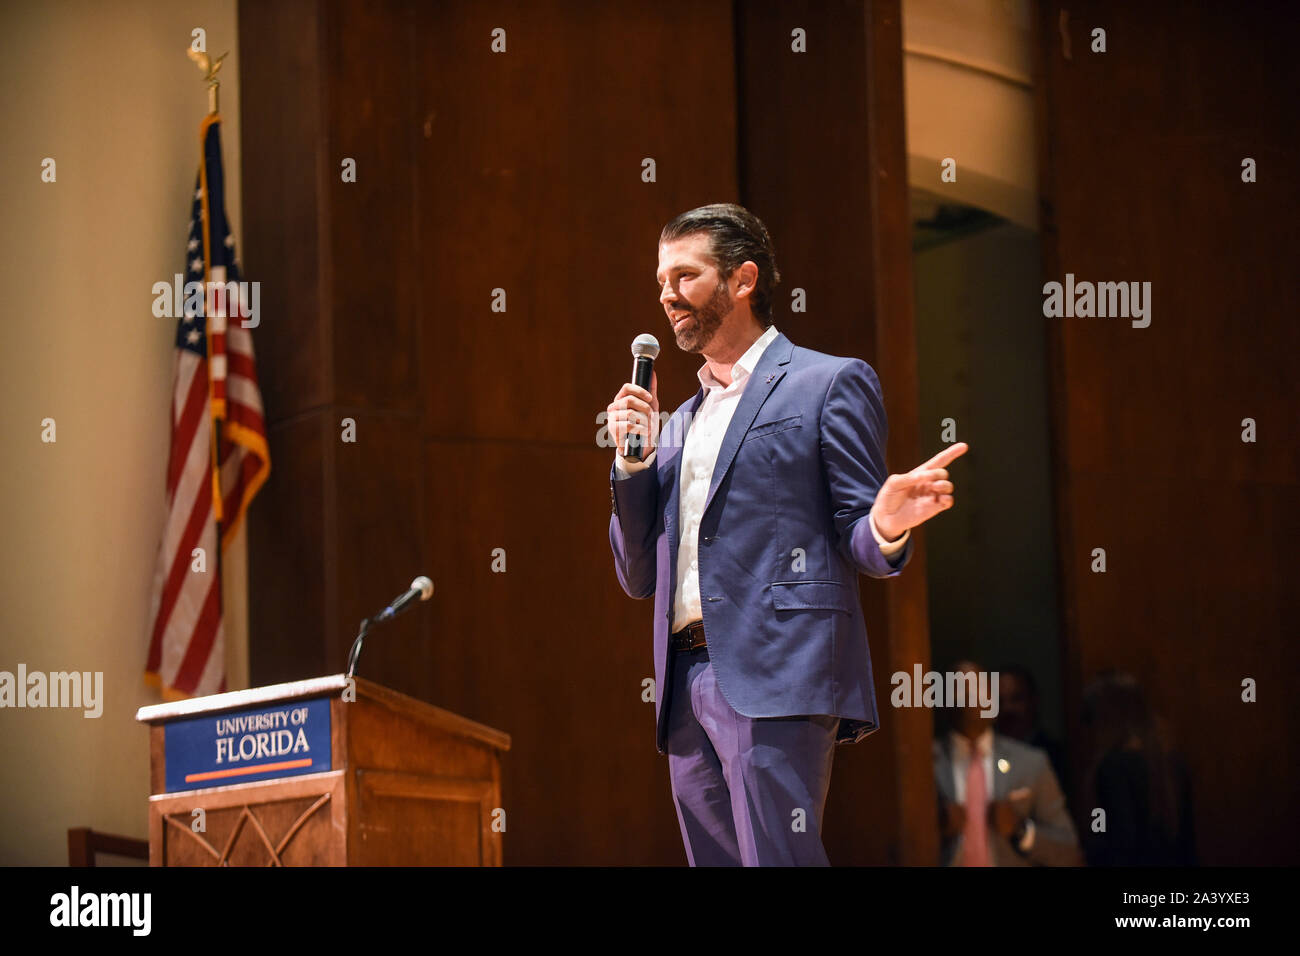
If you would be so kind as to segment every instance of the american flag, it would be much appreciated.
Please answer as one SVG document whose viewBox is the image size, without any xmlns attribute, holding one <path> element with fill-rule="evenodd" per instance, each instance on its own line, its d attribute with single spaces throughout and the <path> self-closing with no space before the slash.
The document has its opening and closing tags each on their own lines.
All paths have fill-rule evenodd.
<svg viewBox="0 0 1300 956">
<path fill-rule="evenodd" d="M 166 492 L 167 517 L 153 586 L 152 631 L 145 681 L 160 688 L 166 700 L 225 691 L 221 553 L 230 543 L 254 495 L 267 478 L 270 466 L 250 329 L 243 327 L 236 301 L 223 294 L 241 280 L 225 213 L 218 113 L 205 118 L 199 133 L 203 151 L 196 182 L 186 257 L 185 283 L 200 282 L 206 293 L 201 310 L 187 295 L 176 331 L 172 425 Z"/>
</svg>

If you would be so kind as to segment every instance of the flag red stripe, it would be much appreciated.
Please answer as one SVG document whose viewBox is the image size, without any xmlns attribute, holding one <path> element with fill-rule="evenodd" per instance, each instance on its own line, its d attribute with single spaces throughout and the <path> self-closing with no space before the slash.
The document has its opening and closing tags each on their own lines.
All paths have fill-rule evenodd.
<svg viewBox="0 0 1300 956">
<path fill-rule="evenodd" d="M 207 381 L 206 362 L 200 361 L 195 371 L 180 419 L 175 425 L 171 445 L 167 486 L 167 493 L 169 500 L 174 495 L 184 468 L 197 427 L 205 413 L 207 402 Z"/>
<path fill-rule="evenodd" d="M 178 690 L 192 694 L 197 688 L 205 669 L 221 623 L 220 580 L 214 569 L 205 602 L 173 685 Z"/>
<path fill-rule="evenodd" d="M 162 637 L 185 578 L 190 571 L 193 550 L 202 533 L 210 514 L 212 498 L 210 485 L 205 482 L 200 484 L 191 513 L 175 554 L 171 556 L 171 564 L 160 602 L 151 643 L 150 662 L 154 661 L 153 644 L 160 645 Z M 208 573 L 216 578 L 216 555 L 208 556 Z"/>
<path fill-rule="evenodd" d="M 252 354 L 236 351 L 227 354 L 227 377 L 241 376 L 249 380 L 256 386 L 257 378 L 254 360 Z"/>
</svg>

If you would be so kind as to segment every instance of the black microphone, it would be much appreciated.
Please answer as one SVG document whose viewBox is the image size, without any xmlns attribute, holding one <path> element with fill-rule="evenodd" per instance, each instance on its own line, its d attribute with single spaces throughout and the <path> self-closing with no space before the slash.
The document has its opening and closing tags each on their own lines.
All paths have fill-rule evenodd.
<svg viewBox="0 0 1300 956">
<path fill-rule="evenodd" d="M 647 332 L 636 337 L 632 343 L 631 350 L 634 357 L 634 365 L 632 383 L 648 391 L 651 387 L 654 362 L 660 351 L 660 346 L 656 338 Z M 629 461 L 638 462 L 642 460 L 644 447 L 641 435 L 630 433 L 626 436 L 622 457 Z"/>
<path fill-rule="evenodd" d="M 395 599 L 372 619 L 373 623 L 378 623 L 390 620 L 399 615 L 418 600 L 422 601 L 426 600 L 433 594 L 434 586 L 431 580 L 425 576 L 421 576 L 414 579 L 409 589 Z"/>
<path fill-rule="evenodd" d="M 358 634 L 350 648 L 346 673 L 349 678 L 354 675 L 366 636 L 373 625 L 393 619 L 418 601 L 425 601 L 432 595 L 434 588 L 432 581 L 426 576 L 418 576 L 412 583 L 409 589 L 399 596 L 372 618 L 363 619 L 360 625 Z"/>
</svg>

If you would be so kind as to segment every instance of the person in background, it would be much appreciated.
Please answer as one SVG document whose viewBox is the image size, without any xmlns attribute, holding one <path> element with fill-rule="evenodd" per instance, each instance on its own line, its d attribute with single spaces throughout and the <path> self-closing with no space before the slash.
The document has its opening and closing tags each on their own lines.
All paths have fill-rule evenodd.
<svg viewBox="0 0 1300 956">
<path fill-rule="evenodd" d="M 1089 866 L 1197 866 L 1193 825 L 1191 780 L 1184 759 L 1168 747 L 1159 719 L 1153 712 L 1139 683 L 1129 674 L 1107 670 L 1085 688 L 1082 714 L 1088 757 L 1085 791 L 1093 802 L 1085 827 L 1085 848 Z M 1096 826 L 1098 808 L 1104 812 L 1104 830 Z"/>
<path fill-rule="evenodd" d="M 1040 725 L 1038 688 L 1036 681 L 1028 668 L 1015 664 L 999 668 L 999 709 L 995 725 L 997 732 L 1042 750 L 1046 752 L 1062 789 L 1068 792 L 1070 783 L 1063 748 L 1059 742 L 1047 734 Z"/>
<path fill-rule="evenodd" d="M 933 756 L 938 803 L 942 866 L 979 866 L 1078 865 L 1083 861 L 1064 796 L 1045 752 L 994 731 L 994 717 L 985 715 L 977 699 L 966 706 L 953 709 L 951 731 L 934 741 Z M 981 667 L 972 661 L 961 661 L 952 670 L 980 677 Z"/>
</svg>

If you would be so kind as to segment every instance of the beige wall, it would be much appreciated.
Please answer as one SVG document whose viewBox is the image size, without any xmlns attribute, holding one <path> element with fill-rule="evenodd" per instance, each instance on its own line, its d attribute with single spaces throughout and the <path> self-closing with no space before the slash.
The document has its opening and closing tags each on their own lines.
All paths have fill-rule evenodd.
<svg viewBox="0 0 1300 956">
<path fill-rule="evenodd" d="M 4 451 L 0 480 L 4 548 L 0 554 L 0 669 L 103 671 L 103 716 L 93 720 L 71 710 L 0 709 L 0 864 L 66 864 L 66 828 L 79 825 L 140 837 L 146 836 L 147 730 L 132 719 L 137 706 L 158 701 L 141 680 L 148 641 L 150 587 L 162 523 L 174 320 L 153 317 L 151 286 L 181 270 L 206 95 L 199 72 L 184 54 L 195 26 L 206 29 L 209 52 L 231 51 L 221 75 L 229 215 L 240 238 L 237 14 L 234 0 L 198 2 L 131 1 L 4 4 L 0 25 L 7 42 L 0 63 L 0 323 L 0 420 Z M 232 688 L 246 685 L 246 618 L 242 556 L 230 563 L 237 586 L 227 586 L 227 643 L 235 657 L 229 679 Z M 48 416 L 57 421 L 57 443 L 42 443 L 40 422 Z M 56 159 L 57 183 L 40 182 L 42 158 Z"/>
</svg>

